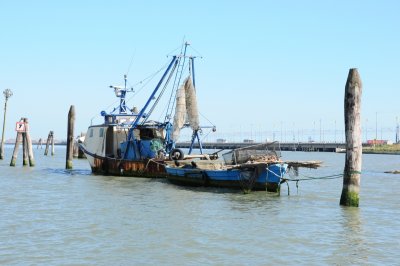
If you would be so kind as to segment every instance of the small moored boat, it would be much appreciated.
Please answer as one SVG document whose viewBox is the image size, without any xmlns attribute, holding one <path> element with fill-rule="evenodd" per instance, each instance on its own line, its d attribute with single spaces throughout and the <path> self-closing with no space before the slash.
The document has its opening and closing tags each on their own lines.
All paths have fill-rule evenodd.
<svg viewBox="0 0 400 266">
<path fill-rule="evenodd" d="M 233 150 L 223 155 L 225 161 L 215 161 L 199 160 L 186 163 L 183 161 L 176 161 L 174 165 L 169 164 L 165 167 L 168 174 L 167 179 L 173 183 L 181 185 L 218 187 L 240 189 L 244 191 L 259 190 L 274 192 L 279 192 L 281 183 L 289 165 L 280 161 L 276 151 L 264 149 L 270 144 L 262 144 Z"/>
</svg>

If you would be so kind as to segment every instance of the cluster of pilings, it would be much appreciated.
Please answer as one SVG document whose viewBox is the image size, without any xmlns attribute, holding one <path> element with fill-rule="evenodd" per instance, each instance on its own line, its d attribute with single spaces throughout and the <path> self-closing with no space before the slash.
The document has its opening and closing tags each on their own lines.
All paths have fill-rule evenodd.
<svg viewBox="0 0 400 266">
<path fill-rule="evenodd" d="M 80 135 L 74 139 L 73 152 L 73 158 L 77 158 L 81 159 L 86 157 L 79 144 L 83 142 L 82 140 L 84 139 L 85 135 L 86 134 L 82 133 Z M 51 155 L 55 155 L 54 146 L 54 132 L 50 130 L 46 143 L 46 147 L 44 156 L 48 154 L 49 146 L 51 147 Z M 42 138 L 40 138 L 37 143 L 37 149 L 42 149 L 43 142 Z"/>
<path fill-rule="evenodd" d="M 54 143 L 54 132 L 52 131 L 50 131 L 48 135 L 47 142 L 46 140 L 46 145 L 44 155 L 47 156 L 49 151 L 49 146 L 51 146 L 51 155 L 53 156 L 55 154 Z"/>
<path fill-rule="evenodd" d="M 13 154 L 11 159 L 10 166 L 15 166 L 18 154 L 20 144 L 21 144 L 22 141 L 23 151 L 23 166 L 27 166 L 29 161 L 29 166 L 34 166 L 35 164 L 33 152 L 32 148 L 32 144 L 29 131 L 29 126 L 28 119 L 26 118 L 21 118 L 20 122 L 17 123 L 17 134 Z"/>
<path fill-rule="evenodd" d="M 35 166 L 34 156 L 32 147 L 32 143 L 29 131 L 29 124 L 27 118 L 21 118 L 19 122 L 17 122 L 16 128 L 17 134 L 14 147 L 13 154 L 11 158 L 10 166 L 15 166 L 17 159 L 20 145 L 22 144 L 23 156 L 23 165 Z M 79 150 L 79 144 L 74 139 L 74 132 L 75 110 L 74 106 L 71 106 L 68 116 L 67 148 L 66 157 L 66 169 L 72 169 L 73 167 L 72 163 L 73 157 L 83 158 L 84 156 Z M 50 131 L 46 142 L 46 146 L 44 154 L 46 156 L 48 155 L 50 146 L 51 146 L 51 153 L 52 157 L 55 153 L 54 144 L 54 132 Z M 1 159 L 5 158 L 4 157 L 4 148 L 3 150 L 4 138 L 5 120 L 4 118 L 3 129 L 3 135 L 0 147 Z M 5 114 L 6 112 L 7 101 L 10 96 L 7 93 L 5 108 Z M 38 146 L 42 144 L 40 139 Z"/>
</svg>

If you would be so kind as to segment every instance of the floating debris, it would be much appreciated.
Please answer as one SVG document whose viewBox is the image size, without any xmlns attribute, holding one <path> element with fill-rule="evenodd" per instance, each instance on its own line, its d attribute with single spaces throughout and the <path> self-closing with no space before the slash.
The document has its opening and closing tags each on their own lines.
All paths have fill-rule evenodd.
<svg viewBox="0 0 400 266">
<path fill-rule="evenodd" d="M 300 167 L 309 168 L 313 168 L 315 169 L 321 166 L 323 162 L 321 161 L 285 161 L 284 163 L 288 164 L 289 167 L 293 167 L 296 168 Z"/>
<path fill-rule="evenodd" d="M 400 170 L 395 170 L 391 171 L 386 171 L 383 173 L 396 174 L 400 174 Z"/>
</svg>

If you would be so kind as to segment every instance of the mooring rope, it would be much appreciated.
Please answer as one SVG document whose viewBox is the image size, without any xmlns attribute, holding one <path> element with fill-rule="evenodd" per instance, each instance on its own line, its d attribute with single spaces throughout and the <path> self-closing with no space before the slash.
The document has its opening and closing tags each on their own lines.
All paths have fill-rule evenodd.
<svg viewBox="0 0 400 266">
<path fill-rule="evenodd" d="M 280 172 L 280 175 L 279 175 L 272 171 L 267 167 L 266 166 L 267 171 L 276 176 L 277 177 L 282 178 L 283 174 L 284 173 Z"/>
<path fill-rule="evenodd" d="M 289 182 L 296 182 L 296 187 L 298 192 L 298 185 L 299 181 L 318 180 L 324 180 L 342 178 L 344 175 L 344 173 L 328 175 L 324 176 L 310 176 L 304 175 L 299 178 L 295 178 L 291 177 L 289 171 L 288 174 L 290 178 L 285 178 L 281 176 L 283 175 L 280 176 L 274 172 L 267 168 L 267 171 L 277 177 L 281 178 L 281 184 L 286 182 L 288 190 L 288 195 L 290 195 L 290 191 Z M 359 171 L 350 171 L 350 174 L 361 174 L 361 172 Z"/>
<path fill-rule="evenodd" d="M 316 180 L 331 179 L 335 179 L 340 178 L 344 176 L 344 173 L 340 173 L 340 174 L 329 175 L 325 176 L 308 176 L 304 175 L 300 178 L 286 178 L 286 180 L 291 181 L 297 181 L 295 182 L 306 180 Z M 348 173 L 353 174 L 362 174 L 362 172 L 360 171 L 351 171 Z M 285 179 L 284 177 L 283 179 Z"/>
<path fill-rule="evenodd" d="M 309 176 L 304 176 L 304 174 L 302 178 L 283 178 L 284 180 L 291 181 L 297 181 L 295 182 L 306 180 L 315 180 L 330 179 L 334 179 L 338 178 L 343 177 L 343 174 L 334 174 L 336 175 L 320 176 L 313 176 L 315 177 Z"/>
</svg>

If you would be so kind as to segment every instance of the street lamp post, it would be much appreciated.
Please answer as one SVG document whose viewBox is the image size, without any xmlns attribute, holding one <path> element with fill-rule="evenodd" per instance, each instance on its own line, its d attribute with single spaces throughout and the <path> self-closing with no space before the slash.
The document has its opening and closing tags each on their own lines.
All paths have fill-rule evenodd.
<svg viewBox="0 0 400 266">
<path fill-rule="evenodd" d="M 5 125 L 6 118 L 7 104 L 8 98 L 10 98 L 13 94 L 11 90 L 9 89 L 7 89 L 3 91 L 3 92 L 5 99 L 4 111 L 3 128 L 2 133 L 2 137 L 0 145 L 0 158 L 1 160 L 4 159 L 4 143 Z"/>
</svg>

